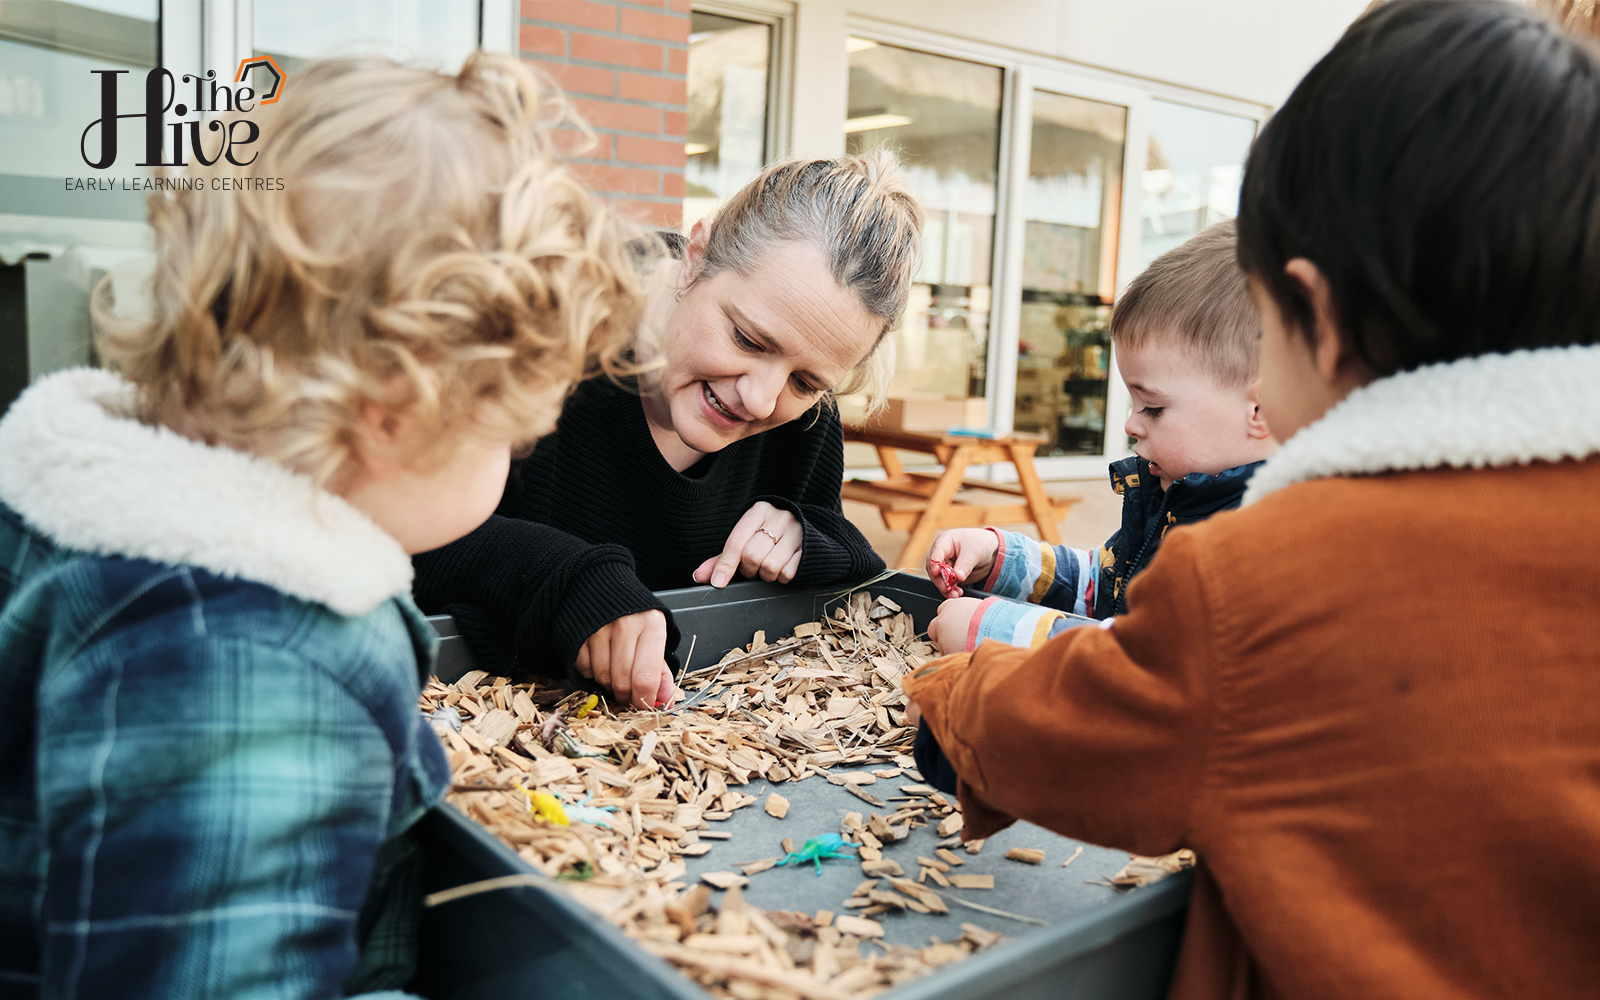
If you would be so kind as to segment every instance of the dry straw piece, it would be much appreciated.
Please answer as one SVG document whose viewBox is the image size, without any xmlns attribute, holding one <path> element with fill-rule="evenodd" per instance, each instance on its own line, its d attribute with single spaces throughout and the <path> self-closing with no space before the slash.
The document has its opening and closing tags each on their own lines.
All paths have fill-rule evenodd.
<svg viewBox="0 0 1600 1000">
<path fill-rule="evenodd" d="M 899 679 L 935 654 L 906 614 L 890 599 L 856 591 L 821 621 L 803 624 L 774 644 L 758 631 L 750 645 L 680 679 L 689 695 L 675 712 L 617 712 L 581 693 L 550 690 L 473 670 L 450 685 L 434 679 L 422 693 L 421 707 L 444 742 L 454 776 L 448 800 L 497 836 L 538 872 L 565 880 L 577 898 L 719 997 L 831 999 L 870 997 L 996 943 L 1000 935 L 963 923 L 960 938 L 919 948 L 891 944 L 863 956 L 861 944 L 883 937 L 883 924 L 863 916 L 767 911 L 743 903 L 740 888 L 778 859 L 735 861 L 689 885 L 684 858 L 716 851 L 728 835 L 710 827 L 759 799 L 739 789 L 757 780 L 774 785 L 820 773 L 878 809 L 889 806 L 861 786 L 910 773 L 911 728 Z M 906 837 L 914 824 L 959 829 L 960 811 L 929 787 L 909 784 L 899 789 L 912 800 L 886 815 L 849 813 L 842 832 L 864 852 Z M 881 857 L 862 863 L 895 880 L 887 889 L 871 879 L 858 894 L 864 913 L 945 911 L 944 900 Z M 771 791 L 762 808 L 780 819 L 789 811 L 786 797 Z M 720 907 L 712 907 L 711 886 L 726 891 Z M 828 773 L 837 764 L 856 770 Z"/>
</svg>

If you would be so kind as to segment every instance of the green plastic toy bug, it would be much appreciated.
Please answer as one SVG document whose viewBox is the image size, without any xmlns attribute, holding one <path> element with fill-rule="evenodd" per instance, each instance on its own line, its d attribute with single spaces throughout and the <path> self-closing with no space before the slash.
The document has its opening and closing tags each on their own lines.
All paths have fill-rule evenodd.
<svg viewBox="0 0 1600 1000">
<path fill-rule="evenodd" d="M 778 865 L 801 864 L 809 860 L 815 865 L 818 878 L 822 875 L 821 860 L 831 858 L 855 858 L 851 852 L 854 846 L 846 843 L 840 835 L 830 833 L 808 840 L 799 851 L 787 853 Z"/>
</svg>

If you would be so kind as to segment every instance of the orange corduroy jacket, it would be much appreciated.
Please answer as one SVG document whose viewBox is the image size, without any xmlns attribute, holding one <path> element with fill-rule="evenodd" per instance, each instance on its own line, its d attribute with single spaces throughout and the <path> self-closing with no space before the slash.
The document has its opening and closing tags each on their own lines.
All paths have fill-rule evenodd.
<svg viewBox="0 0 1600 1000">
<path fill-rule="evenodd" d="M 984 837 L 1019 817 L 1080 839 L 1150 855 L 1193 847 L 1201 862 L 1171 996 L 1187 1000 L 1251 997 L 1325 998 L 1600 997 L 1600 516 L 1600 348 L 1524 352 L 1429 368 L 1373 383 L 1290 440 L 1256 477 L 1244 508 L 1174 532 L 1130 593 L 1131 614 L 1075 630 L 1032 652 L 992 644 L 926 665 L 905 683 L 960 777 L 966 837 Z"/>
</svg>

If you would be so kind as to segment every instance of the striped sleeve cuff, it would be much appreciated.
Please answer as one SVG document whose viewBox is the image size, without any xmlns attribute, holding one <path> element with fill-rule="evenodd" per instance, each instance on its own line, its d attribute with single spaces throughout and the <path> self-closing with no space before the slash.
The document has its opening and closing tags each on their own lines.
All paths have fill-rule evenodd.
<svg viewBox="0 0 1600 1000">
<path fill-rule="evenodd" d="M 1029 599 L 1040 576 L 1043 551 L 1039 543 L 1023 534 L 990 528 L 997 535 L 998 543 L 993 569 L 982 588 L 990 593 L 1018 599 Z"/>
<path fill-rule="evenodd" d="M 984 600 L 974 614 L 969 625 L 967 650 L 975 650 L 983 640 L 993 639 L 1018 648 L 1034 648 L 1042 645 L 1057 632 L 1068 626 L 1065 616 L 1059 611 L 1000 598 L 991 597 Z"/>
</svg>

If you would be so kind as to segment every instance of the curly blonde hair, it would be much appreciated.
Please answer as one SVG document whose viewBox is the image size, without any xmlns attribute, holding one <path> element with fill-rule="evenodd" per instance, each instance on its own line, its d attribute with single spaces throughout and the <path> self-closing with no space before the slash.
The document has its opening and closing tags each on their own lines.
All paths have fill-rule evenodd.
<svg viewBox="0 0 1600 1000">
<path fill-rule="evenodd" d="M 159 245 L 150 319 L 134 323 L 114 316 L 103 285 L 95 301 L 101 357 L 137 387 L 140 418 L 275 461 L 324 485 L 349 461 L 367 403 L 418 418 L 430 441 L 415 457 L 449 444 L 446 431 L 466 427 L 527 443 L 552 428 L 566 386 L 589 372 L 617 372 L 642 306 L 641 279 L 627 251 L 625 225 L 557 165 L 548 133 L 568 113 L 561 96 L 512 58 L 479 52 L 454 76 L 372 59 L 326 60 L 292 76 L 278 104 L 249 113 L 263 138 L 237 152 L 249 165 L 189 168 L 183 186 L 151 196 L 150 217 Z"/>
</svg>

